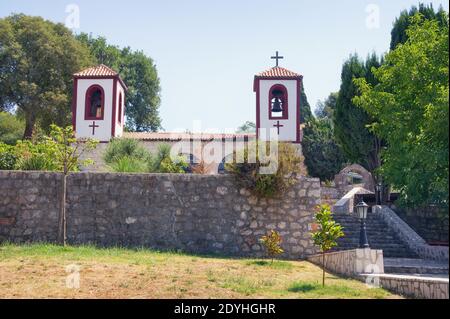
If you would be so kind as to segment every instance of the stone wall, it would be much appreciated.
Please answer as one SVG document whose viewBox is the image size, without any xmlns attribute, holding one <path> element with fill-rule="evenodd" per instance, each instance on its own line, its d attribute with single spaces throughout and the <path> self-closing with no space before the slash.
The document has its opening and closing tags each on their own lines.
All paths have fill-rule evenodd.
<svg viewBox="0 0 450 319">
<path fill-rule="evenodd" d="M 354 187 L 340 199 L 332 206 L 332 211 L 335 213 L 344 213 L 349 214 L 354 212 L 354 207 L 357 203 L 355 205 L 355 199 L 356 195 L 363 194 L 368 194 L 373 193 L 368 190 L 364 188 L 360 187 Z"/>
<path fill-rule="evenodd" d="M 351 277 L 355 277 L 363 273 L 384 273 L 384 269 L 383 254 L 381 250 L 365 249 L 352 249 L 354 250 L 349 250 L 327 253 L 325 255 L 325 268 L 332 273 L 339 274 Z M 317 255 L 309 256 L 307 259 L 311 262 L 322 267 L 322 254 Z"/>
<path fill-rule="evenodd" d="M 372 176 L 370 172 L 365 169 L 365 168 L 358 164 L 354 164 L 347 166 L 340 171 L 334 178 L 334 182 L 336 187 L 342 192 L 346 192 L 353 187 L 360 186 L 370 191 L 374 192 L 374 184 Z M 362 185 L 353 184 L 349 181 L 348 174 L 348 173 L 352 172 L 357 173 L 362 176 Z"/>
<path fill-rule="evenodd" d="M 299 177 L 298 183 L 280 199 L 259 199 L 251 195 L 248 190 L 237 187 L 232 176 L 179 174 L 123 174 L 82 172 L 68 175 L 67 219 L 68 243 L 73 244 L 94 244 L 104 246 L 141 246 L 159 249 L 176 249 L 198 253 L 214 253 L 238 256 L 263 256 L 263 251 L 258 239 L 272 229 L 278 230 L 283 238 L 284 258 L 303 258 L 316 252 L 309 233 L 313 222 L 315 206 L 320 203 L 320 184 L 318 179 Z M 45 241 L 51 242 L 56 241 L 61 175 L 57 173 L 39 172 L 0 171 L 0 222 L 0 241 L 25 242 Z"/>
<path fill-rule="evenodd" d="M 362 249 L 355 249 L 328 253 L 325 256 L 325 268 L 332 273 L 355 278 L 364 282 L 371 287 L 380 287 L 401 295 L 408 297 L 427 299 L 449 299 L 449 282 L 448 278 L 442 278 L 424 277 L 396 274 L 384 274 L 384 267 L 383 254 L 382 250 Z M 307 257 L 309 261 L 317 265 L 322 266 L 322 255 L 319 254 Z"/>
<path fill-rule="evenodd" d="M 392 210 L 386 206 L 377 205 L 373 207 L 373 212 L 381 217 L 389 227 L 393 229 L 401 240 L 412 250 L 417 253 L 420 257 L 426 259 L 448 261 L 449 259 L 449 246 L 434 246 L 428 245 L 424 239 L 420 236 L 404 221 Z"/>
<path fill-rule="evenodd" d="M 373 275 L 363 275 L 362 277 L 364 281 L 377 284 L 387 290 L 404 296 L 419 299 L 449 299 L 449 282 L 448 278 L 441 278 L 423 277 L 403 275 L 379 274 L 375 274 Z"/>
<path fill-rule="evenodd" d="M 332 186 L 328 186 L 321 183 L 321 196 L 322 204 L 327 204 L 331 207 L 342 197 L 339 191 L 336 187 Z"/>
<path fill-rule="evenodd" d="M 17 172 L 0 171 L 0 241 L 17 241 L 21 242 L 28 241 L 44 241 L 53 242 L 57 240 L 58 222 L 61 181 L 60 175 L 54 173 L 28 172 L 27 173 Z"/>
<path fill-rule="evenodd" d="M 443 211 L 436 207 L 426 207 L 414 209 L 407 208 L 403 209 L 396 207 L 394 210 L 398 216 L 414 229 L 417 233 L 429 243 L 446 243 L 448 246 L 449 240 L 449 218 L 448 211 Z"/>
</svg>

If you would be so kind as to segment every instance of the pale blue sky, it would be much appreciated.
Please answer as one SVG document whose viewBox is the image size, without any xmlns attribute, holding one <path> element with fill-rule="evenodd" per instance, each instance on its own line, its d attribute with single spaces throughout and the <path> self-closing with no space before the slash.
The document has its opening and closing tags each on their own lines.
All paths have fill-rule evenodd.
<svg viewBox="0 0 450 319">
<path fill-rule="evenodd" d="M 380 53 L 388 50 L 392 23 L 401 10 L 417 5 L 419 1 L 407 0 L 394 0 L 292 1 L 257 0 L 239 1 L 234 0 L 218 1 L 210 0 L 128 1 L 95 0 L 56 1 L 0 0 L 0 18 L 15 12 L 41 16 L 56 22 L 64 22 L 68 14 L 64 11 L 67 5 L 73 3 L 80 7 L 80 28 L 74 31 L 105 36 L 110 43 L 142 50 L 155 60 L 161 82 L 161 95 L 162 101 L 160 111 L 163 127 L 169 131 L 182 128 L 192 129 L 193 120 L 201 120 L 203 128 L 235 128 L 245 121 L 255 119 L 255 98 L 252 89 L 253 75 L 274 65 L 270 57 L 277 50 L 286 58 L 279 65 L 303 75 L 306 93 L 313 109 L 319 99 L 324 100 L 330 92 L 339 90 L 341 63 L 354 51 L 364 57 L 372 51 Z M 370 14 L 366 10 L 374 3 L 379 9 L 379 27 L 367 28 L 366 20 Z M 448 1 L 425 1 L 437 8 L 441 3 L 448 12 Z"/>
</svg>

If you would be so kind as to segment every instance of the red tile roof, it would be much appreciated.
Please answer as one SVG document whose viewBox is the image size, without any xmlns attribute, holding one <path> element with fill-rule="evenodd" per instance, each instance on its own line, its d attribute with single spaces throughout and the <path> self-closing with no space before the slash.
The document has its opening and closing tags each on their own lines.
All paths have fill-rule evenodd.
<svg viewBox="0 0 450 319">
<path fill-rule="evenodd" d="M 102 76 L 109 76 L 113 77 L 118 75 L 118 73 L 107 66 L 103 64 L 100 64 L 100 65 L 88 68 L 74 74 L 74 76 L 79 77 L 90 77 L 95 76 L 93 77 Z"/>
<path fill-rule="evenodd" d="M 274 78 L 282 77 L 284 78 L 288 77 L 289 78 L 296 78 L 303 77 L 299 74 L 291 71 L 281 67 L 277 66 L 270 69 L 260 73 L 255 77 Z"/>
<path fill-rule="evenodd" d="M 234 134 L 220 133 L 189 133 L 167 132 L 124 132 L 123 135 L 124 138 L 130 138 L 147 141 L 168 141 L 191 140 L 214 140 L 229 139 L 242 139 L 246 138 L 253 139 L 256 135 L 253 133 L 238 133 Z"/>
</svg>

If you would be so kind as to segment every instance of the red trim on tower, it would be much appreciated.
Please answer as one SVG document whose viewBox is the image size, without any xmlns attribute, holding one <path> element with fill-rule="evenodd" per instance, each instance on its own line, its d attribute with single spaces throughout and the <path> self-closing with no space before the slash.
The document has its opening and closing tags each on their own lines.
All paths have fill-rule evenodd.
<svg viewBox="0 0 450 319">
<path fill-rule="evenodd" d="M 300 133 L 301 128 L 300 127 L 300 115 L 301 97 L 301 79 L 298 79 L 297 82 L 297 107 L 296 126 L 296 130 L 297 128 L 296 135 L 296 142 L 294 143 L 301 143 L 300 136 L 301 136 Z"/>
<path fill-rule="evenodd" d="M 73 131 L 76 132 L 76 120 L 77 104 L 77 100 L 78 80 L 76 79 L 75 78 L 73 83 L 72 100 L 72 108 L 71 106 L 72 112 L 72 123 Z"/>
<path fill-rule="evenodd" d="M 84 119 L 87 120 L 104 120 L 104 116 L 105 110 L 104 105 L 105 107 L 105 95 L 104 90 L 102 86 L 98 84 L 94 84 L 90 86 L 89 86 L 85 94 L 85 108 Z M 101 102 L 101 117 L 93 116 L 89 116 L 90 102 L 90 98 L 91 94 L 95 89 L 99 89 L 101 92 L 102 97 Z"/>
<path fill-rule="evenodd" d="M 268 94 L 268 110 L 269 120 L 284 120 L 288 119 L 288 93 L 287 89 L 284 85 L 280 84 L 275 84 L 270 87 Z M 271 112 L 272 106 L 272 102 L 271 101 L 274 96 L 272 95 L 272 91 L 276 89 L 280 89 L 282 92 L 283 90 L 284 98 L 282 108 L 282 116 L 278 117 L 274 116 L 272 116 L 272 110 Z"/>
<path fill-rule="evenodd" d="M 258 141 L 259 136 L 260 122 L 260 90 L 259 79 L 258 81 L 255 77 L 254 84 L 254 90 L 256 93 L 256 138 Z"/>
<path fill-rule="evenodd" d="M 116 98 L 117 82 L 117 77 L 115 77 L 113 81 L 113 90 L 112 99 L 113 97 L 112 106 L 112 112 L 111 131 L 111 136 L 114 137 L 115 137 L 115 128 L 116 124 L 115 120 L 116 112 L 116 104 L 117 96 Z"/>
<path fill-rule="evenodd" d="M 74 79 L 113 79 L 118 80 L 121 84 L 125 91 L 128 91 L 128 88 L 120 77 L 121 76 L 115 75 L 117 76 L 76 76 L 75 74 Z"/>
<path fill-rule="evenodd" d="M 122 99 L 123 97 L 122 106 L 122 134 L 124 130 L 123 128 L 124 126 L 124 118 L 126 107 L 125 101 L 126 97 L 126 93 L 127 92 L 123 91 L 123 94 Z"/>
<path fill-rule="evenodd" d="M 291 77 L 283 76 L 277 77 L 259 76 L 255 75 L 255 80 L 300 80 L 304 77 L 301 75 L 300 75 L 296 77 Z"/>
<path fill-rule="evenodd" d="M 120 92 L 119 95 L 119 99 L 118 104 L 119 102 L 118 117 L 118 121 L 121 125 L 122 121 L 122 107 L 123 103 L 122 101 L 123 97 L 122 96 L 122 92 Z"/>
</svg>

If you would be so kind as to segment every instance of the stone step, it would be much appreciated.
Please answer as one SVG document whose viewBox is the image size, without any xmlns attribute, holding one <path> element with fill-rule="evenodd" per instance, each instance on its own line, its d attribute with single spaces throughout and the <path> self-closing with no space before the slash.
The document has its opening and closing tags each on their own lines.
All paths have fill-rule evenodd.
<svg viewBox="0 0 450 319">
<path fill-rule="evenodd" d="M 396 242 L 392 241 L 378 241 L 373 239 L 369 237 L 368 241 L 369 245 L 376 246 L 383 246 L 387 248 L 407 248 L 406 246 L 401 243 Z M 359 238 L 349 238 L 345 239 L 342 239 L 337 241 L 339 244 L 344 245 L 352 245 L 359 244 Z"/>
<path fill-rule="evenodd" d="M 444 275 L 449 273 L 449 267 L 448 263 L 430 260 L 409 258 L 384 258 L 385 273 L 417 274 L 441 275 L 442 274 Z"/>
<path fill-rule="evenodd" d="M 372 249 L 379 249 L 383 250 L 383 256 L 389 258 L 415 258 L 416 256 L 417 255 L 408 252 L 403 249 L 385 249 L 381 247 L 377 247 L 371 246 Z M 354 246 L 352 247 L 342 247 L 336 248 L 335 246 L 332 251 L 350 250 L 353 249 L 358 248 L 358 246 Z"/>
<path fill-rule="evenodd" d="M 373 249 L 379 249 L 383 250 L 383 255 L 388 258 L 390 257 L 417 258 L 418 256 L 405 245 L 383 220 L 373 213 L 369 213 L 365 222 L 366 226 L 366 231 L 370 247 Z M 359 240 L 361 223 L 359 218 L 355 214 L 337 213 L 334 216 L 335 221 L 343 227 L 344 237 L 338 240 L 338 246 L 333 250 L 341 250 L 354 249 L 359 247 Z"/>
</svg>

